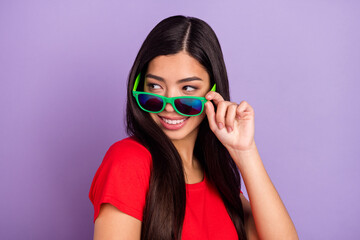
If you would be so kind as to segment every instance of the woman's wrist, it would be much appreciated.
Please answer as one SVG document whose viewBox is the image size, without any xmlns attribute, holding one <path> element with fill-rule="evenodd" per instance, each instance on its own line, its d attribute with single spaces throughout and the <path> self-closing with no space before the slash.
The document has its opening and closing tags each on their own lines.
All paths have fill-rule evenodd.
<svg viewBox="0 0 360 240">
<path fill-rule="evenodd" d="M 244 167 L 249 163 L 255 159 L 257 159 L 259 155 L 259 153 L 256 145 L 254 141 L 247 149 L 242 149 L 228 148 L 228 150 L 232 158 L 240 170 Z"/>
</svg>

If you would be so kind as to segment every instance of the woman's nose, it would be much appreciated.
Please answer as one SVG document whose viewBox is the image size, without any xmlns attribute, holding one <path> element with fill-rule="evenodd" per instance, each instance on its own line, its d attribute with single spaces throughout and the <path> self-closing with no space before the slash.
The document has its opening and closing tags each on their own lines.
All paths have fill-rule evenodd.
<svg viewBox="0 0 360 240">
<path fill-rule="evenodd" d="M 173 112 L 175 111 L 173 107 L 170 103 L 166 103 L 165 108 L 164 110 L 168 112 Z M 170 98 L 171 97 L 175 97 L 177 93 L 174 91 L 167 91 L 166 97 Z"/>
<path fill-rule="evenodd" d="M 173 107 L 170 103 L 166 103 L 165 108 L 164 110 L 168 112 L 174 112 L 174 108 Z"/>
</svg>

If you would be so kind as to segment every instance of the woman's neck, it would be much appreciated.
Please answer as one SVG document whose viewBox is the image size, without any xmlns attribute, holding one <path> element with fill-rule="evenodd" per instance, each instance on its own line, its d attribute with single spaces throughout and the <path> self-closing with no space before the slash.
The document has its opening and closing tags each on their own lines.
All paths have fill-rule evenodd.
<svg viewBox="0 0 360 240">
<path fill-rule="evenodd" d="M 197 131 L 192 134 L 188 135 L 186 138 L 179 140 L 172 140 L 172 141 L 180 156 L 181 157 L 184 169 L 185 179 L 186 183 L 190 184 L 195 183 L 202 181 L 203 177 L 203 171 L 201 166 L 199 162 L 194 155 L 194 148 L 197 136 Z"/>
<path fill-rule="evenodd" d="M 197 130 L 195 133 L 195 131 L 191 134 L 190 134 L 185 138 L 178 140 L 172 140 L 172 142 L 177 150 L 182 160 L 184 166 L 191 167 L 195 164 L 194 161 L 194 148 L 196 140 L 197 134 Z"/>
</svg>

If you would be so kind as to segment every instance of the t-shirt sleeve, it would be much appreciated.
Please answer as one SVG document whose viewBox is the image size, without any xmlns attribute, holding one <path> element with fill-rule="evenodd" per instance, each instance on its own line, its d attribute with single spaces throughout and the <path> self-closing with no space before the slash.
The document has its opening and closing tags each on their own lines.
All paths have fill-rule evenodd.
<svg viewBox="0 0 360 240">
<path fill-rule="evenodd" d="M 94 207 L 94 222 L 99 214 L 101 203 L 110 203 L 121 211 L 142 221 L 143 211 L 145 204 L 146 196 L 149 186 L 151 156 L 149 151 L 142 145 L 132 138 L 127 138 L 113 144 L 107 151 L 103 160 L 95 175 L 90 188 L 89 197 Z"/>
</svg>

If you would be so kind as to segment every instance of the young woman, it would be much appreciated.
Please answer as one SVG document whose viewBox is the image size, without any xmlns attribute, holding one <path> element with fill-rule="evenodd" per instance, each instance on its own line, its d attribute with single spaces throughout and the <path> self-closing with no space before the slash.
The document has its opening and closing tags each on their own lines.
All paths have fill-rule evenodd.
<svg viewBox="0 0 360 240">
<path fill-rule="evenodd" d="M 224 239 L 298 239 L 295 228 L 278 194 L 264 168 L 254 140 L 254 110 L 245 100 L 238 104 L 230 101 L 227 74 L 220 45 L 215 34 L 209 25 L 200 19 L 181 16 L 173 16 L 162 21 L 152 30 L 145 40 L 136 58 L 129 75 L 127 98 L 127 129 L 130 136 L 113 144 L 109 149 L 93 180 L 89 196 L 94 205 L 95 213 L 94 220 L 95 224 L 94 239 Z M 250 202 L 240 193 L 240 171 L 248 193 Z"/>
</svg>

